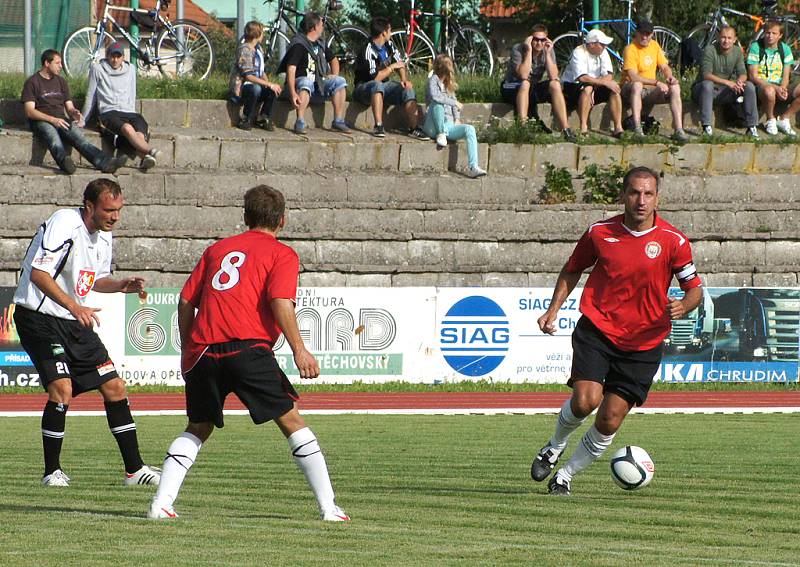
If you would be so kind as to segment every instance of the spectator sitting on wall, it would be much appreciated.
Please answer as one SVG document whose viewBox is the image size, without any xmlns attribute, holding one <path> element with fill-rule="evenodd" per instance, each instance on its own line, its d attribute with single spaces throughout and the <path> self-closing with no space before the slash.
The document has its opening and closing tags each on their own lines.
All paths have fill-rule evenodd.
<svg viewBox="0 0 800 567">
<path fill-rule="evenodd" d="M 127 161 L 125 155 L 117 158 L 105 154 L 85 138 L 78 124 L 83 118 L 81 112 L 74 106 L 66 80 L 61 77 L 62 59 L 59 52 L 49 48 L 43 52 L 41 58 L 42 67 L 24 82 L 21 98 L 32 132 L 46 144 L 50 152 L 60 169 L 69 174 L 75 173 L 76 168 L 75 163 L 67 153 L 66 145 L 73 147 L 95 167 L 106 173 L 113 173 Z"/>
<path fill-rule="evenodd" d="M 99 114 L 98 122 L 102 129 L 122 143 L 120 147 L 135 153 L 141 158 L 140 167 L 145 171 L 156 165 L 158 155 L 162 152 L 149 146 L 149 127 L 142 115 L 135 112 L 136 86 L 136 67 L 124 60 L 123 44 L 114 41 L 106 50 L 106 58 L 94 63 L 90 68 L 87 94 L 83 109 L 84 119 L 80 125 L 89 120 L 96 106 Z"/>
<path fill-rule="evenodd" d="M 502 100 L 515 106 L 515 114 L 520 120 L 533 119 L 541 123 L 537 107 L 538 102 L 550 102 L 558 124 L 563 130 L 563 136 L 567 141 L 574 142 L 577 138 L 568 125 L 566 104 L 562 90 L 552 42 L 548 37 L 547 27 L 542 24 L 538 24 L 532 27 L 532 34 L 522 42 L 513 46 L 506 75 L 501 85 Z M 546 72 L 549 80 L 542 80 Z"/>
<path fill-rule="evenodd" d="M 612 133 L 615 138 L 620 138 L 623 130 L 621 121 L 622 105 L 619 84 L 614 80 L 612 63 L 606 47 L 614 40 L 598 29 L 593 29 L 585 36 L 585 44 L 577 47 L 573 50 L 570 60 L 562 76 L 563 90 L 569 108 L 578 108 L 581 134 L 587 134 L 589 113 L 593 105 L 607 101 L 614 127 Z"/>
</svg>

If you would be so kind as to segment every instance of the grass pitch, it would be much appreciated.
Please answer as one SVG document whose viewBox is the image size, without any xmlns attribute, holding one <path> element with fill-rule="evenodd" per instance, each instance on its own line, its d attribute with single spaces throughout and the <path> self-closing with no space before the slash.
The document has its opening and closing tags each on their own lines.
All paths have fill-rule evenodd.
<svg viewBox="0 0 800 567">
<path fill-rule="evenodd" d="M 515 565 L 800 565 L 800 422 L 797 415 L 631 415 L 613 445 L 636 444 L 647 448 L 657 465 L 653 483 L 642 491 L 628 493 L 616 487 L 609 476 L 607 455 L 574 480 L 572 498 L 552 497 L 528 476 L 531 458 L 551 432 L 555 416 L 312 416 L 308 418 L 326 453 L 338 502 L 354 519 L 347 525 L 319 522 L 313 497 L 290 457 L 285 441 L 273 425 L 254 427 L 246 417 L 226 417 L 227 427 L 214 433 L 189 475 L 176 505 L 180 520 L 155 523 L 144 518 L 153 489 L 122 487 L 121 460 L 103 417 L 69 417 L 62 463 L 73 484 L 67 489 L 41 487 L 41 442 L 37 418 L 0 419 L 0 565 L 115 565 Z M 183 429 L 183 418 L 143 417 L 137 419 L 143 455 L 148 464 L 159 464 L 170 441 Z"/>
</svg>

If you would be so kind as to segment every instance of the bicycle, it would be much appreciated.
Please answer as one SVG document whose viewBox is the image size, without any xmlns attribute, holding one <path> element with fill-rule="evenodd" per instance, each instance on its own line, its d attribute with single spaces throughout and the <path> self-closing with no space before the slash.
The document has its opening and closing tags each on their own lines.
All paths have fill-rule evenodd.
<svg viewBox="0 0 800 567">
<path fill-rule="evenodd" d="M 359 27 L 352 25 L 338 26 L 330 12 L 341 10 L 343 6 L 339 0 L 329 0 L 326 4 L 322 18 L 325 29 L 325 37 L 329 37 L 326 43 L 340 63 L 341 68 L 340 73 L 350 70 L 354 65 L 358 51 L 368 43 L 370 39 L 368 33 Z M 264 33 L 265 37 L 265 61 L 269 62 L 268 71 L 274 73 L 282 57 L 274 57 L 276 51 L 283 55 L 282 50 L 290 43 L 290 38 L 300 32 L 294 21 L 296 16 L 305 16 L 302 12 L 288 5 L 288 0 L 278 0 L 277 14 L 273 21 L 265 25 Z M 286 28 L 292 36 L 281 30 L 282 26 Z M 275 0 L 264 0 L 264 4 L 270 3 Z"/>
<path fill-rule="evenodd" d="M 695 40 L 702 50 L 708 45 L 716 43 L 720 28 L 729 25 L 725 14 L 741 18 L 745 18 L 754 22 L 754 34 L 751 41 L 758 41 L 763 35 L 763 25 L 768 20 L 774 20 L 783 23 L 783 40 L 795 54 L 800 46 L 800 25 L 796 16 L 792 15 L 776 15 L 777 2 L 773 0 L 761 0 L 761 14 L 752 14 L 723 6 L 719 6 L 715 11 L 711 13 L 705 23 L 698 25 L 690 31 L 687 37 Z M 794 68 L 796 72 L 800 66 L 800 62 L 797 62 Z"/>
<path fill-rule="evenodd" d="M 450 0 L 445 0 L 445 6 L 441 13 L 427 12 L 415 8 L 415 0 L 411 0 L 408 22 L 405 29 L 394 31 L 391 35 L 393 45 L 404 58 L 406 66 L 410 73 L 419 72 L 428 72 L 432 66 L 433 60 L 438 53 L 446 53 L 453 61 L 456 68 L 460 73 L 491 76 L 494 69 L 494 57 L 489 41 L 483 33 L 475 27 L 461 24 L 450 6 Z M 442 46 L 436 46 L 427 34 L 422 30 L 417 21 L 417 17 L 432 17 L 444 22 Z"/>
<path fill-rule="evenodd" d="M 614 33 L 627 45 L 631 43 L 632 37 L 636 29 L 636 23 L 632 17 L 635 12 L 633 6 L 636 0 L 620 0 L 620 2 L 627 3 L 627 17 L 622 19 L 586 20 L 583 11 L 583 2 L 581 1 L 577 9 L 578 16 L 578 31 L 561 34 L 553 42 L 553 48 L 559 70 L 563 71 L 569 62 L 574 49 L 584 43 L 584 37 L 594 25 L 608 25 Z M 653 38 L 658 42 L 670 63 L 673 67 L 679 62 L 681 39 L 678 34 L 662 26 L 654 26 Z M 607 51 L 611 57 L 621 63 L 623 59 L 622 54 L 608 47 Z"/>
<path fill-rule="evenodd" d="M 214 53 L 209 39 L 198 23 L 190 20 L 182 19 L 173 22 L 159 12 L 168 8 L 170 0 L 157 0 L 154 10 L 138 9 L 113 4 L 113 0 L 108 0 L 104 9 L 103 18 L 94 26 L 83 27 L 70 34 L 65 43 L 62 54 L 63 67 L 68 76 L 86 76 L 91 65 L 104 57 L 106 47 L 118 40 L 111 32 L 116 32 L 127 40 L 131 50 L 137 54 L 139 71 L 148 71 L 155 66 L 164 77 L 190 77 L 206 79 L 214 66 Z M 152 19 L 153 29 L 149 36 L 139 38 L 138 42 L 113 18 L 112 11 L 127 12 L 143 20 Z"/>
</svg>

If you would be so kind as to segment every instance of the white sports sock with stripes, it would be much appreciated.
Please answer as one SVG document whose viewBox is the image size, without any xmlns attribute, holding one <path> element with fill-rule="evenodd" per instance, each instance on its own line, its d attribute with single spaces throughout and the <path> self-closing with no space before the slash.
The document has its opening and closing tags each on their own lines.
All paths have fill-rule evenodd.
<svg viewBox="0 0 800 567">
<path fill-rule="evenodd" d="M 567 444 L 569 436 L 584 422 L 586 418 L 579 418 L 574 415 L 571 408 L 571 398 L 566 400 L 562 406 L 558 416 L 554 433 L 548 444 L 560 454 L 565 448 Z"/>
<path fill-rule="evenodd" d="M 161 478 L 154 501 L 165 507 L 172 507 L 187 473 L 194 463 L 202 445 L 201 439 L 190 433 L 184 432 L 174 440 L 168 449 L 167 454 L 162 467 Z"/>
<path fill-rule="evenodd" d="M 331 510 L 335 505 L 334 501 L 335 495 L 330 480 L 326 462 L 314 433 L 306 427 L 295 432 L 286 439 L 288 443 L 295 462 L 305 476 L 314 494 L 321 512 Z"/>
<path fill-rule="evenodd" d="M 602 434 L 597 430 L 595 425 L 592 425 L 583 436 L 580 443 L 571 457 L 557 473 L 557 475 L 566 480 L 571 482 L 572 477 L 587 467 L 603 454 L 606 449 L 611 445 L 615 434 L 607 435 Z"/>
</svg>

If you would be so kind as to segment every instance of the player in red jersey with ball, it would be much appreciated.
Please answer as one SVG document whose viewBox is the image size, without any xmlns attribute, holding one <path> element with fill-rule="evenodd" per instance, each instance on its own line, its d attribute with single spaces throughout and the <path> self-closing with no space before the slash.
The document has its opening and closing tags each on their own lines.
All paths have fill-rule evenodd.
<svg viewBox="0 0 800 567">
<path fill-rule="evenodd" d="M 223 427 L 223 406 L 228 393 L 234 392 L 248 409 L 255 424 L 274 420 L 286 438 L 295 461 L 304 474 L 316 498 L 322 519 L 328 521 L 346 521 L 350 519 L 335 503 L 326 463 L 316 438 L 297 410 L 297 393 L 277 363 L 272 350 L 282 332 L 291 349 L 301 378 L 316 378 L 319 374 L 319 363 L 306 348 L 300 335 L 295 313 L 299 260 L 294 250 L 276 239 L 285 222 L 285 202 L 282 193 L 270 187 L 261 184 L 247 191 L 244 198 L 244 221 L 251 230 L 215 243 L 206 250 L 182 290 L 177 314 L 182 348 L 181 366 L 185 379 L 188 427 L 169 447 L 164 463 L 160 487 L 151 504 L 148 516 L 153 519 L 177 518 L 173 505 L 187 472 L 194 462 L 201 447 L 216 427 Z"/>
<path fill-rule="evenodd" d="M 690 243 L 685 235 L 656 214 L 659 198 L 659 175 L 647 167 L 635 167 L 628 171 L 623 180 L 622 200 L 625 213 L 591 225 L 578 242 L 571 256 L 560 272 L 549 308 L 537 321 L 543 333 L 553 334 L 559 309 L 577 284 L 584 270 L 594 266 L 584 288 L 580 304 L 581 316 L 572 335 L 573 355 L 572 371 L 568 384 L 573 390 L 571 398 L 562 406 L 553 435 L 533 460 L 530 474 L 535 481 L 542 481 L 550 475 L 566 446 L 569 436 L 597 408 L 595 420 L 570 458 L 548 483 L 549 492 L 558 495 L 570 495 L 572 477 L 596 460 L 611 444 L 614 436 L 632 407 L 644 403 L 663 354 L 663 340 L 670 332 L 672 319 L 679 319 L 698 305 L 702 298 L 701 282 L 693 262 Z M 682 299 L 668 298 L 668 291 L 674 275 L 685 294 Z"/>
</svg>

